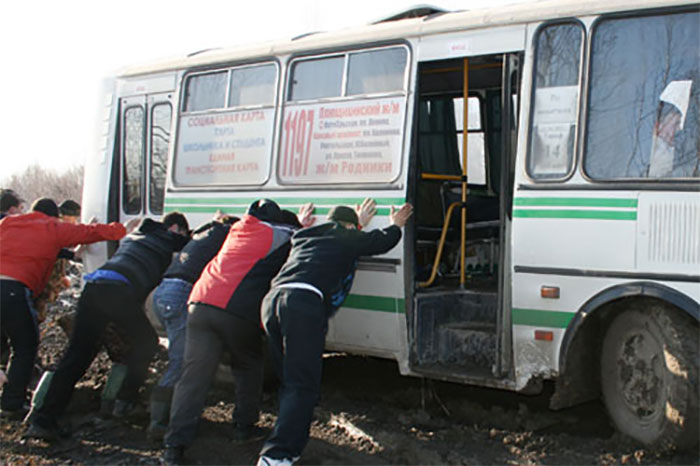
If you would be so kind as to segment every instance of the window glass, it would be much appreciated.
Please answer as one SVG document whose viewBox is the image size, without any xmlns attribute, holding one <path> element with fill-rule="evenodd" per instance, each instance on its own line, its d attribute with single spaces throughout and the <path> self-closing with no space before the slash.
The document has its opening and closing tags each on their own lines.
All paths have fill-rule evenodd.
<svg viewBox="0 0 700 466">
<path fill-rule="evenodd" d="M 135 107 L 127 108 L 124 113 L 123 154 L 124 158 L 123 179 L 123 208 L 125 213 L 130 214 L 137 214 L 141 212 L 144 144 L 144 111 L 142 107 Z"/>
<path fill-rule="evenodd" d="M 168 151 L 169 149 L 172 109 L 169 103 L 157 104 L 152 107 L 152 113 L 150 133 L 151 143 L 149 193 L 149 208 L 152 213 L 160 215 L 163 211 L 163 204 Z"/>
<path fill-rule="evenodd" d="M 534 93 L 528 164 L 528 172 L 531 177 L 538 179 L 556 179 L 565 177 L 571 170 L 574 157 L 574 148 L 577 120 L 577 108 L 579 92 L 580 61 L 583 32 L 581 25 L 571 23 L 552 25 L 541 29 L 536 39 L 536 66 L 534 80 Z"/>
<path fill-rule="evenodd" d="M 276 76 L 276 66 L 271 64 L 269 65 L 242 68 L 232 70 L 228 106 L 232 107 L 258 105 L 270 105 L 274 103 Z"/>
<path fill-rule="evenodd" d="M 480 101 L 478 97 L 469 97 L 468 102 L 468 127 L 469 131 L 476 130 L 482 130 L 481 117 Z M 454 98 L 454 110 L 456 127 L 458 131 L 463 131 L 463 97 Z"/>
<path fill-rule="evenodd" d="M 694 12 L 641 17 L 602 20 L 593 31 L 591 58 L 591 71 L 584 167 L 585 172 L 593 179 L 623 179 L 696 178 L 700 176 L 700 126 L 698 122 L 700 109 L 700 13 Z"/>
<path fill-rule="evenodd" d="M 224 107 L 228 75 L 228 70 L 214 73 L 195 75 L 188 78 L 186 83 L 184 101 L 185 99 L 184 111 L 191 112 Z"/>
<path fill-rule="evenodd" d="M 373 51 L 349 54 L 347 95 L 365 94 L 398 91 L 403 89 L 407 57 L 405 48 L 393 48 Z"/>
<path fill-rule="evenodd" d="M 486 181 L 485 142 L 484 134 L 481 124 L 481 120 L 480 101 L 478 97 L 469 97 L 468 102 L 468 126 L 467 153 L 468 157 L 467 164 L 468 183 L 484 185 Z M 457 137 L 460 168 L 462 165 L 463 143 L 463 98 L 454 98 L 454 109 L 455 123 L 457 130 Z"/>
<path fill-rule="evenodd" d="M 332 57 L 312 60 L 298 61 L 293 64 L 291 76 L 288 100 L 293 101 L 307 100 L 328 97 L 340 96 L 342 91 L 342 86 L 343 72 L 345 57 L 343 56 Z"/>
</svg>

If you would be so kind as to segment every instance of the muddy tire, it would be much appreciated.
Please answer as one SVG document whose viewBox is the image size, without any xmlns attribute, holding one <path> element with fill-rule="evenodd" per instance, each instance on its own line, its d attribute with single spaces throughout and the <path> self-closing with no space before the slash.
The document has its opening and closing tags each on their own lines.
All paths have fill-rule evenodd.
<svg viewBox="0 0 700 466">
<path fill-rule="evenodd" d="M 601 385 L 603 398 L 610 416 L 619 431 L 644 444 L 662 450 L 675 447 L 684 448 L 698 443 L 698 324 L 678 310 L 659 304 L 641 302 L 614 318 L 605 335 L 601 355 Z"/>
</svg>

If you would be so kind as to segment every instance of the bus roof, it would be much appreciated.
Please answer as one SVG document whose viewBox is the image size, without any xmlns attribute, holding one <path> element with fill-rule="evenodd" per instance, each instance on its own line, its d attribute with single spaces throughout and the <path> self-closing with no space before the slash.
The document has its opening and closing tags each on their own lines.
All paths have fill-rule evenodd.
<svg viewBox="0 0 700 466">
<path fill-rule="evenodd" d="M 402 39 L 432 34 L 532 22 L 553 19 L 679 5 L 697 5 L 697 1 L 679 0 L 545 0 L 539 1 L 444 13 L 398 20 L 393 20 L 397 15 L 375 23 L 328 32 L 309 33 L 294 38 L 225 48 L 209 49 L 182 57 L 155 61 L 147 64 L 128 67 L 121 71 L 120 76 L 126 77 L 200 67 L 225 63 L 250 60 L 261 57 L 269 57 L 365 43 Z"/>
</svg>

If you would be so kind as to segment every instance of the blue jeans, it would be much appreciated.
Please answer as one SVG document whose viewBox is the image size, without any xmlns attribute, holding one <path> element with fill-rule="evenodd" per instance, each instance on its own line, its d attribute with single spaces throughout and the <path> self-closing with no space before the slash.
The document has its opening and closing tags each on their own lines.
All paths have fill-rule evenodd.
<svg viewBox="0 0 700 466">
<path fill-rule="evenodd" d="M 164 387 L 173 388 L 181 375 L 184 356 L 187 321 L 187 301 L 193 285 L 187 281 L 175 278 L 165 278 L 155 291 L 153 299 L 155 315 L 165 328 L 169 342 L 168 349 L 168 367 L 157 385 Z"/>
</svg>

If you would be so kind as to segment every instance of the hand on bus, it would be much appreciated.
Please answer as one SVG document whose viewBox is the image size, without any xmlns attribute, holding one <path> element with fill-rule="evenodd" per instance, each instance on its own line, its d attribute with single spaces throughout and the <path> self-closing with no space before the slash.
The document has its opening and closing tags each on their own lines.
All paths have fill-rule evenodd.
<svg viewBox="0 0 700 466">
<path fill-rule="evenodd" d="M 366 227 L 376 213 L 376 201 L 370 198 L 366 198 L 361 204 L 356 205 L 355 210 L 358 216 L 359 222 L 362 228 Z"/>
<path fill-rule="evenodd" d="M 390 215 L 390 224 L 403 228 L 407 222 L 408 218 L 412 215 L 413 206 L 409 203 L 405 203 L 404 205 L 400 207 L 398 211 L 395 210 L 394 206 L 391 206 Z"/>
<path fill-rule="evenodd" d="M 308 203 L 301 206 L 297 215 L 299 221 L 304 228 L 311 226 L 315 222 L 316 218 L 313 214 L 315 207 L 312 203 Z"/>
<path fill-rule="evenodd" d="M 124 225 L 126 229 L 126 233 L 129 234 L 134 230 L 135 230 L 141 221 L 141 217 L 136 217 L 129 219 Z"/>
</svg>

